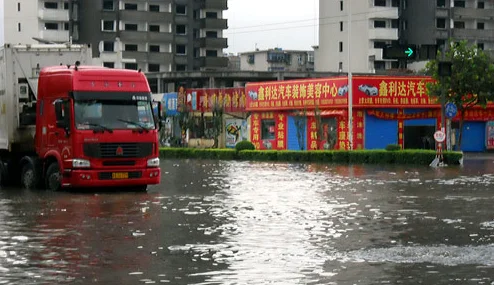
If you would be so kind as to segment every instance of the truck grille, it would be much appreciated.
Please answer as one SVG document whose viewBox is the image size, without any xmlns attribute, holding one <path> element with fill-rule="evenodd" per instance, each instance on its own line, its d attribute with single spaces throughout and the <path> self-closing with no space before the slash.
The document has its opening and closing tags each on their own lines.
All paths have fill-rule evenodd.
<svg viewBox="0 0 494 285">
<path fill-rule="evenodd" d="M 153 143 L 85 143 L 83 146 L 84 155 L 88 157 L 95 158 L 141 158 L 152 155 L 153 150 Z"/>
<path fill-rule="evenodd" d="M 115 161 L 103 161 L 103 166 L 134 166 L 136 162 L 137 161 L 127 160 L 117 160 Z"/>
</svg>

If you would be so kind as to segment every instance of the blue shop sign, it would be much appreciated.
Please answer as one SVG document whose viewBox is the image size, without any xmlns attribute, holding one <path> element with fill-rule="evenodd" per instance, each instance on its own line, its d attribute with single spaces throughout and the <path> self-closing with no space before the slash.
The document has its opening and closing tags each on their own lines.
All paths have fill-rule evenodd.
<svg viewBox="0 0 494 285">
<path fill-rule="evenodd" d="M 172 92 L 174 93 L 165 93 L 163 96 L 163 103 L 162 101 L 164 111 L 165 111 L 167 116 L 174 116 L 178 114 L 177 107 L 178 96 L 176 92 Z"/>
</svg>

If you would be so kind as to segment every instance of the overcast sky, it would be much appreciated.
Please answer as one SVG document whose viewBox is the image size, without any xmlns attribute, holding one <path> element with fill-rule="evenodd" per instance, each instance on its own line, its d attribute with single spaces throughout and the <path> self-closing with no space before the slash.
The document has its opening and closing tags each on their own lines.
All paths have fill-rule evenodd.
<svg viewBox="0 0 494 285">
<path fill-rule="evenodd" d="M 318 0 L 228 0 L 228 9 L 225 13 L 224 17 L 228 19 L 228 23 L 229 29 L 224 33 L 228 40 L 229 47 L 225 51 L 229 53 L 235 53 L 255 50 L 256 46 L 260 49 L 265 49 L 277 47 L 285 49 L 292 49 L 311 50 L 311 46 L 318 44 Z M 4 0 L 0 0 L 0 40 L 2 45 L 4 41 L 3 30 L 3 4 Z"/>
<path fill-rule="evenodd" d="M 231 53 L 250 51 L 254 50 L 256 46 L 260 49 L 265 49 L 277 47 L 285 49 L 291 49 L 312 50 L 311 46 L 318 44 L 318 0 L 228 0 L 228 5 L 229 9 L 224 13 L 224 17 L 228 19 L 228 30 L 224 33 L 228 40 L 229 47 L 225 51 Z"/>
</svg>

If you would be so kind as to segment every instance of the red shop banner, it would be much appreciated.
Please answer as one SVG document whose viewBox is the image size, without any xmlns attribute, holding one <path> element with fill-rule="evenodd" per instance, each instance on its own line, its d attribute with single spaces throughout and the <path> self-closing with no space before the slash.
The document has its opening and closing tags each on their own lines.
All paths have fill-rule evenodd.
<svg viewBox="0 0 494 285">
<path fill-rule="evenodd" d="M 348 77 L 335 77 L 329 78 L 298 80 L 278 81 L 254 83 L 248 83 L 245 88 L 246 98 L 246 108 L 248 111 L 269 110 L 306 109 L 314 109 L 315 107 L 324 108 L 342 108 L 348 106 Z"/>
<path fill-rule="evenodd" d="M 245 88 L 241 87 L 237 88 L 214 88 L 192 89 L 188 89 L 186 90 L 189 107 L 194 111 L 207 112 L 211 112 L 216 104 L 217 105 L 223 106 L 224 112 L 245 112 L 246 101 Z"/>
<path fill-rule="evenodd" d="M 377 76 L 355 76 L 353 79 L 353 107 L 379 107 L 383 108 L 400 107 L 410 108 L 417 107 L 431 107 L 429 106 L 439 107 L 438 101 L 434 98 L 429 98 L 427 90 L 427 83 L 435 81 L 430 77 L 423 76 L 405 77 Z"/>
</svg>

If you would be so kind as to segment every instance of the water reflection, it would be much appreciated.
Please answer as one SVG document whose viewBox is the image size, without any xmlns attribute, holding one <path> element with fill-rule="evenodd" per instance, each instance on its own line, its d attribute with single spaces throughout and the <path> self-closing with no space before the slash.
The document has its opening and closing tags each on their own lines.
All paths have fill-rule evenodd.
<svg viewBox="0 0 494 285">
<path fill-rule="evenodd" d="M 51 193 L 13 189 L 0 191 L 0 283 L 24 284 L 49 283 L 151 284 L 156 283 L 185 284 L 484 284 L 494 283 L 494 261 L 492 201 L 493 163 L 489 161 L 470 161 L 463 168 L 432 169 L 421 167 L 270 163 L 266 162 L 236 162 L 185 160 L 166 160 L 163 165 L 163 183 L 146 193 Z"/>
</svg>

